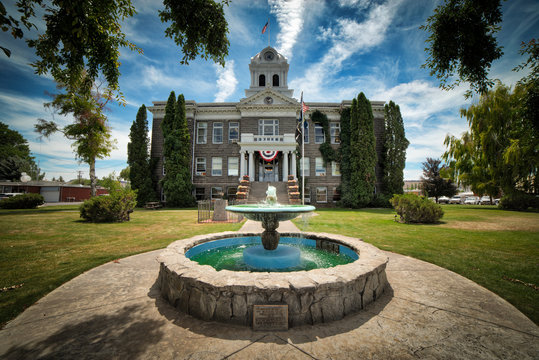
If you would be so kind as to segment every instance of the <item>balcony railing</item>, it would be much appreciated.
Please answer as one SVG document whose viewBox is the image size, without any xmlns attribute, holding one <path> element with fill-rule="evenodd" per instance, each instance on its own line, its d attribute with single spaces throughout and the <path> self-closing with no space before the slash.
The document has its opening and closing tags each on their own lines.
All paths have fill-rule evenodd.
<svg viewBox="0 0 539 360">
<path fill-rule="evenodd" d="M 295 143 L 295 138 L 294 134 L 274 135 L 257 135 L 246 133 L 241 134 L 241 142 L 246 143 Z"/>
</svg>

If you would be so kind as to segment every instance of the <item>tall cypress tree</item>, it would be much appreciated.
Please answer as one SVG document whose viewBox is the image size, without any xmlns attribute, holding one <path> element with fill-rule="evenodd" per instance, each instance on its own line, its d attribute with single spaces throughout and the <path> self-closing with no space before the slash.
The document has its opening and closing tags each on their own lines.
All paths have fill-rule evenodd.
<svg viewBox="0 0 539 360">
<path fill-rule="evenodd" d="M 375 147 L 375 140 L 372 109 L 369 101 L 362 92 L 352 103 L 350 118 L 350 155 L 351 153 L 350 166 L 351 173 L 349 190 L 347 191 L 345 204 L 355 208 L 367 206 L 372 200 L 374 195 L 376 179 L 375 169 L 377 158 Z"/>
<path fill-rule="evenodd" d="M 399 106 L 392 101 L 384 106 L 385 118 L 384 148 L 383 159 L 383 193 L 389 196 L 396 194 L 402 194 L 404 185 L 403 174 L 406 158 L 406 150 L 409 143 L 405 136 L 403 121 Z"/>
<path fill-rule="evenodd" d="M 131 127 L 129 136 L 130 140 L 128 144 L 128 162 L 130 170 L 129 175 L 129 179 L 133 190 L 137 190 L 137 206 L 143 206 L 146 202 L 155 200 L 156 196 L 152 185 L 151 176 L 150 159 L 148 151 L 149 142 L 148 129 L 147 112 L 144 103 L 139 109 L 136 118 Z"/>
<path fill-rule="evenodd" d="M 351 176 L 350 151 L 350 116 L 351 112 L 350 108 L 345 108 L 341 110 L 340 119 L 340 124 L 341 128 L 340 137 L 341 143 L 340 141 L 339 156 L 340 160 L 341 180 L 340 190 L 341 194 L 341 198 L 344 205 L 349 206 L 346 202 L 345 196 L 348 192 L 350 181 Z"/>
<path fill-rule="evenodd" d="M 193 185 L 191 181 L 190 146 L 190 136 L 187 123 L 185 111 L 185 103 L 184 96 L 180 94 L 175 102 L 175 94 L 171 91 L 165 110 L 165 116 L 161 125 L 164 137 L 164 150 L 165 164 L 164 162 L 165 174 L 162 183 L 168 206 L 179 207 L 185 207 L 194 206 L 195 200 L 192 194 Z"/>
</svg>

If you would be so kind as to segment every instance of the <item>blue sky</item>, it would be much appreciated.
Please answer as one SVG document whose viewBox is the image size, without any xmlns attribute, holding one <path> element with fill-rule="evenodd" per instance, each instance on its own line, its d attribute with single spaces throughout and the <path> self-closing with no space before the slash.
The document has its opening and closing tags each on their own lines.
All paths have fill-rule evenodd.
<svg viewBox="0 0 539 360">
<path fill-rule="evenodd" d="M 108 116 L 117 145 L 110 158 L 97 161 L 97 175 L 101 177 L 126 166 L 129 129 L 141 104 L 151 107 L 152 101 L 166 100 L 171 90 L 197 102 L 238 101 L 245 96 L 244 89 L 249 87 L 249 59 L 268 45 L 268 35 L 260 32 L 269 17 L 271 45 L 288 58 L 290 66 L 288 81 L 296 99 L 303 90 L 305 101 L 324 101 L 339 102 L 344 99 L 351 99 L 363 91 L 370 100 L 394 101 L 400 105 L 409 145 L 404 179 L 418 179 L 421 174 L 421 163 L 428 157 L 439 158 L 445 149 L 443 143 L 446 134 L 459 135 L 467 129 L 466 120 L 459 117 L 459 109 L 478 99 L 465 100 L 463 95 L 467 87 L 461 87 L 448 92 L 438 88 L 438 82 L 420 67 L 427 59 L 424 51 L 427 34 L 418 29 L 441 1 L 417 0 L 387 0 L 383 1 L 361 0 L 278 0 L 260 1 L 232 0 L 226 12 L 229 29 L 230 50 L 225 68 L 203 60 L 196 60 L 188 66 L 180 65 L 181 54 L 171 39 L 163 37 L 165 26 L 158 18 L 159 1 L 133 0 L 138 14 L 124 22 L 123 29 L 129 40 L 145 50 L 143 55 L 125 49 L 121 50 L 120 86 L 127 101 L 126 107 L 111 105 Z M 37 118 L 52 119 L 53 115 L 42 104 L 51 100 L 47 93 L 55 93 L 55 85 L 50 76 L 36 76 L 29 64 L 36 58 L 32 50 L 27 48 L 24 42 L 1 32 L 0 43 L 13 51 L 10 59 L 0 53 L 0 120 L 23 134 L 30 144 L 31 150 L 48 178 L 61 176 L 65 179 L 73 179 L 81 169 L 88 178 L 88 165 L 77 163 L 69 141 L 58 135 L 48 139 L 39 139 L 33 128 Z M 527 41 L 539 34 L 539 2 L 532 0 L 510 0 L 503 3 L 503 24 L 497 37 L 505 55 L 494 63 L 490 75 L 512 85 L 525 74 L 511 71 L 524 60 L 518 53 L 521 41 Z M 68 123 L 70 119 L 54 116 L 59 123 Z M 30 38 L 38 34 L 34 31 L 26 33 Z M 40 19 L 36 26 L 44 28 Z M 151 125 L 151 113 L 147 114 Z"/>
</svg>

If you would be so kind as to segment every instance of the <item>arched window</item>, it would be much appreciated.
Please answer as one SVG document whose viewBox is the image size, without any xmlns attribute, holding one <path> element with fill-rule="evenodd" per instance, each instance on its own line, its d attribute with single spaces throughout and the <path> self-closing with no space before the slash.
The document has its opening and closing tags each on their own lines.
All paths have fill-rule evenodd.
<svg viewBox="0 0 539 360">
<path fill-rule="evenodd" d="M 261 74 L 259 77 L 259 86 L 265 86 L 265 75 Z"/>
<path fill-rule="evenodd" d="M 274 76 L 273 74 L 273 85 L 274 87 L 278 87 L 279 85 L 279 77 L 276 73 Z"/>
</svg>

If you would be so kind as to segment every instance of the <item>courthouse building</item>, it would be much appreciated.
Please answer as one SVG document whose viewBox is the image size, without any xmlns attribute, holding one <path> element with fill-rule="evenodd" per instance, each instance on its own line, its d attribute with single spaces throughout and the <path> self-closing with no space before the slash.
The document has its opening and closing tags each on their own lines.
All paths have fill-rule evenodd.
<svg viewBox="0 0 539 360">
<path fill-rule="evenodd" d="M 300 102 L 293 97 L 293 89 L 288 89 L 288 77 L 289 65 L 286 58 L 271 47 L 267 47 L 250 59 L 249 67 L 251 81 L 244 98 L 237 102 L 201 103 L 191 100 L 186 100 L 186 115 L 191 135 L 192 163 L 191 168 L 196 200 L 217 198 L 223 195 L 233 197 L 242 176 L 247 174 L 252 182 L 286 182 L 289 175 L 301 175 L 301 160 L 296 158 L 296 152 L 301 150 L 295 135 L 300 113 Z M 351 100 L 344 100 L 338 103 L 327 102 L 305 102 L 309 109 L 306 113 L 307 124 L 304 132 L 305 194 L 306 203 L 330 205 L 339 198 L 338 187 L 340 183 L 339 163 L 334 162 L 325 164 L 318 147 L 326 140 L 322 126 L 312 122 L 309 115 L 317 109 L 329 118 L 331 145 L 336 151 L 340 145 L 340 110 L 351 105 Z M 151 156 L 158 158 L 156 174 L 160 179 L 164 176 L 163 139 L 161 125 L 165 112 L 166 101 L 154 101 L 149 110 L 153 113 Z M 384 101 L 371 101 L 378 155 L 381 151 L 384 126 Z M 380 171 L 377 165 L 377 189 L 380 185 Z"/>
</svg>

